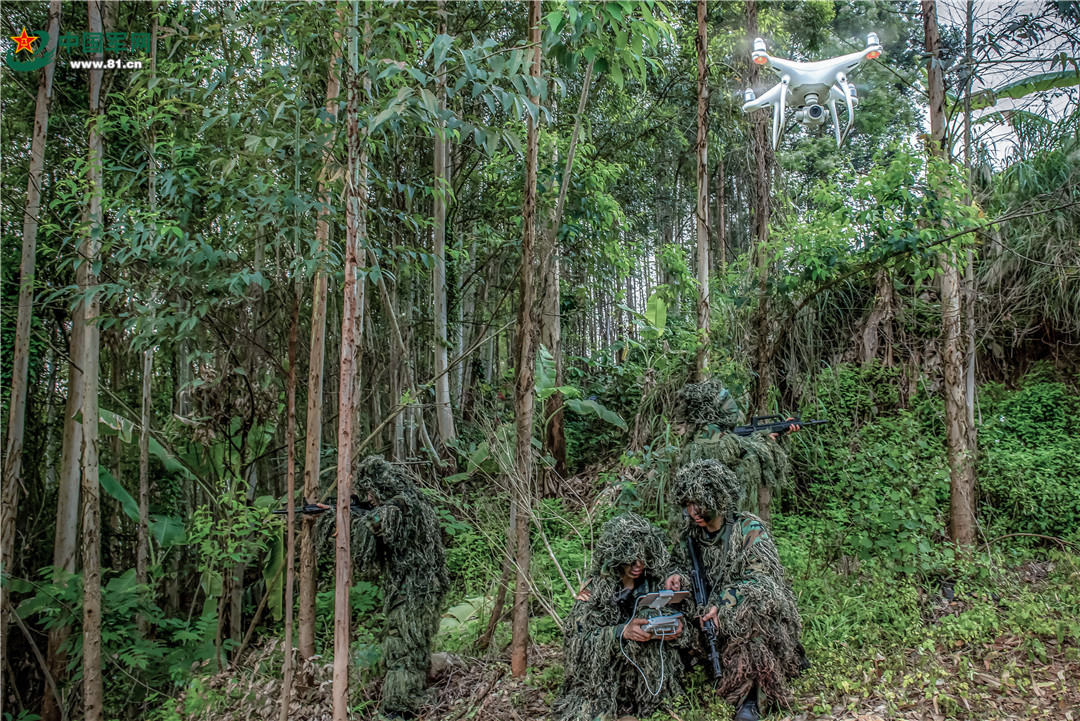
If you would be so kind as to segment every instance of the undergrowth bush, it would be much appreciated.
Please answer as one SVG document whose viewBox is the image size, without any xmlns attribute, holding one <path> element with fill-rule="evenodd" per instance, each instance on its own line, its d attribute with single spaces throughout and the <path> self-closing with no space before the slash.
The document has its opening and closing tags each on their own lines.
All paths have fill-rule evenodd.
<svg viewBox="0 0 1080 721">
<path fill-rule="evenodd" d="M 1080 435 L 1077 429 L 1077 414 L 1080 409 L 1080 399 L 1062 382 L 1047 379 L 1037 369 L 1019 389 L 1011 392 L 996 384 L 985 387 L 981 396 L 984 420 L 979 439 L 979 481 L 986 501 L 983 510 L 989 516 L 994 535 L 1019 532 L 1036 533 L 1071 538 L 1080 538 Z"/>
</svg>

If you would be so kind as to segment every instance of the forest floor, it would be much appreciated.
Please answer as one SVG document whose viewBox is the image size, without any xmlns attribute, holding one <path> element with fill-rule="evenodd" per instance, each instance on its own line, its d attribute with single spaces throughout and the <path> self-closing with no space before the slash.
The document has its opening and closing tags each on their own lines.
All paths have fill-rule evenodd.
<svg viewBox="0 0 1080 721">
<path fill-rule="evenodd" d="M 1007 604 L 995 598 L 990 606 L 950 593 L 921 601 L 920 617 L 929 626 L 982 613 L 979 624 L 1002 627 L 1001 634 L 981 642 L 953 642 L 883 654 L 875 651 L 851 655 L 870 663 L 837 667 L 835 661 L 824 659 L 794 684 L 795 699 L 790 709 L 767 716 L 772 721 L 944 721 L 948 720 L 1013 721 L 1040 719 L 1080 721 L 1080 648 L 1075 637 L 1061 639 L 1043 634 L 1041 640 L 1017 630 L 1004 611 L 987 618 L 985 609 L 1007 609 Z M 434 655 L 431 702 L 423 708 L 420 718 L 435 721 L 540 721 L 547 718 L 562 673 L 560 644 L 554 642 L 531 646 L 529 674 L 523 679 L 512 679 L 506 653 L 493 653 L 484 658 L 442 652 Z M 245 719 L 268 721 L 279 718 L 281 643 L 274 641 L 254 650 L 231 671 L 200 677 L 181 698 L 173 718 L 206 721 Z M 680 721 L 725 721 L 732 717 L 732 708 L 712 697 L 699 670 L 688 676 L 688 693 L 669 714 L 656 714 L 649 721 L 671 718 Z M 289 718 L 299 721 L 330 721 L 331 666 L 319 660 L 309 667 L 314 682 L 303 695 L 294 694 Z M 359 672 L 352 699 L 355 719 L 372 719 L 381 679 L 370 670 Z M 1028 561 L 1013 569 L 1035 595 L 1059 593 L 1046 581 L 1054 565 Z M 1072 583 L 1077 577 L 1075 564 L 1066 577 Z M 835 645 L 846 648 L 849 642 L 840 636 Z M 808 647 L 813 662 L 815 649 Z"/>
</svg>

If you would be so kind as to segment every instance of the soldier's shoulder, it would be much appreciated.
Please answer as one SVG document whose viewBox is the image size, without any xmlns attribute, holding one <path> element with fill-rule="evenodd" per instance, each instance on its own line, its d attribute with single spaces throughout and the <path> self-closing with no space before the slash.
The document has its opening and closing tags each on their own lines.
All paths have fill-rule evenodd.
<svg viewBox="0 0 1080 721">
<path fill-rule="evenodd" d="M 762 519 L 756 515 L 748 512 L 738 512 L 735 518 L 736 527 L 744 540 L 744 547 L 748 547 L 758 543 L 770 540 L 770 535 L 767 527 Z"/>
</svg>

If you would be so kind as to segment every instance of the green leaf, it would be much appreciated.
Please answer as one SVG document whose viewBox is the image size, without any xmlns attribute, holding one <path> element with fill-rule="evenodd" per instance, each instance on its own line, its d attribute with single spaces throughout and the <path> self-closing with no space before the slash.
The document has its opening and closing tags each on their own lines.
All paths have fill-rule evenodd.
<svg viewBox="0 0 1080 721">
<path fill-rule="evenodd" d="M 127 515 L 134 520 L 138 521 L 139 517 L 139 510 L 138 503 L 104 466 L 99 466 L 99 481 L 101 486 L 109 496 L 120 502 L 122 508 Z"/>
<path fill-rule="evenodd" d="M 994 106 L 998 99 L 1005 98 L 1018 99 L 1033 93 L 1054 89 L 1057 89 L 1080 85 L 1080 72 L 1074 69 L 1064 69 L 1056 71 L 1038 74 L 1019 79 L 995 89 L 990 89 L 973 94 L 971 100 L 971 109 L 975 110 Z"/>
<path fill-rule="evenodd" d="M 155 514 L 151 514 L 149 529 L 151 537 L 163 548 L 183 543 L 185 539 L 185 528 L 183 522 L 177 518 Z"/>
<path fill-rule="evenodd" d="M 653 293 L 650 297 L 647 302 L 645 313 L 645 320 L 652 328 L 656 333 L 658 337 L 663 334 L 666 326 L 667 312 L 666 303 L 658 293 Z"/>
<path fill-rule="evenodd" d="M 567 399 L 564 404 L 575 412 L 584 415 L 590 413 L 594 414 L 601 419 L 623 430 L 627 430 L 627 425 L 623 419 L 616 413 L 608 409 L 596 401 L 589 399 L 582 400 L 576 399 Z"/>
</svg>

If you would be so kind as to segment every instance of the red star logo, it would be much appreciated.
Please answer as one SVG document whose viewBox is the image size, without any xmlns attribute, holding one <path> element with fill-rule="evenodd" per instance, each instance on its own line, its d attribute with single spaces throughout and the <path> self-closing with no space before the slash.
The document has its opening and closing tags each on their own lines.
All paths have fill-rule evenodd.
<svg viewBox="0 0 1080 721">
<path fill-rule="evenodd" d="M 33 54 L 32 42 L 38 40 L 39 36 L 29 36 L 24 26 L 20 36 L 9 36 L 16 44 L 15 53 L 24 50 L 28 50 Z"/>
</svg>

